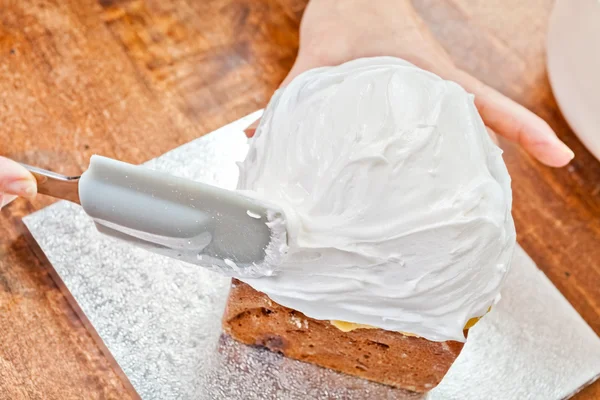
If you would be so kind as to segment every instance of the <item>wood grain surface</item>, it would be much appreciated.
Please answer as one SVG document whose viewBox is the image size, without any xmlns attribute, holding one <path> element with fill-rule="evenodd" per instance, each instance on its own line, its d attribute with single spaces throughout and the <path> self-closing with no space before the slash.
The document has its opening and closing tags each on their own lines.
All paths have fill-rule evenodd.
<svg viewBox="0 0 600 400">
<path fill-rule="evenodd" d="M 297 49 L 297 32 L 305 1 L 299 0 L 0 0 L 0 154 L 70 175 L 82 172 L 94 152 L 137 164 L 146 161 L 266 105 L 272 93 L 292 65 Z M 515 217 L 519 242 L 595 331 L 600 334 L 600 166 L 575 137 L 560 114 L 549 87 L 544 61 L 544 40 L 552 0 L 415 0 L 415 4 L 437 37 L 461 67 L 544 117 L 577 155 L 569 166 L 558 170 L 541 166 L 517 147 L 503 143 L 513 180 Z M 0 212 L 0 399 L 128 399 L 138 397 L 79 318 L 51 276 L 51 266 L 28 245 L 22 217 L 50 203 L 40 195 L 32 204 L 19 199 Z M 600 382 L 577 394 L 576 399 L 600 399 Z"/>
</svg>

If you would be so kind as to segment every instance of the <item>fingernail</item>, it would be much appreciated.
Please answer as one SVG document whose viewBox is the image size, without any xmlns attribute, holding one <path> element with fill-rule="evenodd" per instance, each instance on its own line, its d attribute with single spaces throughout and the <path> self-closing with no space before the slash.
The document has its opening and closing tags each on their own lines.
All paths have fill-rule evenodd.
<svg viewBox="0 0 600 400">
<path fill-rule="evenodd" d="M 569 160 L 573 160 L 575 156 L 575 154 L 570 148 L 565 145 L 565 147 L 564 151 L 568 154 L 569 158 Z"/>
<path fill-rule="evenodd" d="M 555 147 L 559 147 L 561 152 L 567 156 L 570 162 L 575 156 L 574 152 L 563 142 L 557 137 L 554 137 L 554 141 Z"/>
<path fill-rule="evenodd" d="M 28 179 L 20 179 L 22 180 L 12 181 L 5 185 L 4 190 L 7 193 L 28 198 L 33 197 L 36 193 L 36 186 L 34 182 Z"/>
</svg>

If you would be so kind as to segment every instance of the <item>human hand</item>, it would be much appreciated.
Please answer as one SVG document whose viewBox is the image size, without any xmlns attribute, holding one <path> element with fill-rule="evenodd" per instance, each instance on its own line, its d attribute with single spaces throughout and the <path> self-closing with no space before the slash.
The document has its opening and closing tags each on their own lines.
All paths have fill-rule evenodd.
<svg viewBox="0 0 600 400">
<path fill-rule="evenodd" d="M 27 198 L 31 198 L 35 197 L 37 190 L 37 184 L 35 178 L 23 167 L 19 164 L 9 159 L 0 156 L 0 209 L 9 202 L 16 196 L 21 196 Z"/>
<path fill-rule="evenodd" d="M 302 72 L 316 67 L 337 65 L 357 58 L 379 56 L 394 56 L 404 59 L 445 79 L 457 82 L 475 96 L 475 104 L 488 129 L 520 145 L 533 156 L 546 165 L 557 167 L 565 166 L 575 155 L 560 139 L 545 121 L 524 107 L 483 83 L 455 65 L 448 54 L 434 37 L 408 0 L 311 0 L 305 11 L 300 28 L 300 46 L 296 62 L 283 82 L 282 87 Z M 246 130 L 247 136 L 252 136 L 258 124 L 258 120 Z"/>
</svg>

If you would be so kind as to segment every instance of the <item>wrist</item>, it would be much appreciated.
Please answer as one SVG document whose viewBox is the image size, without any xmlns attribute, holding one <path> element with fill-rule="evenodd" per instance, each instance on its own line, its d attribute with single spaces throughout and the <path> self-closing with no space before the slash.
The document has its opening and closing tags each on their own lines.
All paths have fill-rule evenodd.
<svg viewBox="0 0 600 400">
<path fill-rule="evenodd" d="M 335 65 L 357 58 L 384 55 L 394 55 L 395 49 L 403 38 L 413 35 L 419 28 L 419 18 L 409 0 L 311 0 L 305 12 L 300 29 L 300 47 L 298 57 L 298 63 L 314 66 Z"/>
</svg>

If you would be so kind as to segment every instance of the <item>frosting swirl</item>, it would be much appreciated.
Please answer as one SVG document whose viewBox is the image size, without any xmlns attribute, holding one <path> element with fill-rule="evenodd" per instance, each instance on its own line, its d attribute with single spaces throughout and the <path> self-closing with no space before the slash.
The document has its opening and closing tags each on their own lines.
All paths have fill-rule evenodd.
<svg viewBox="0 0 600 400">
<path fill-rule="evenodd" d="M 346 321 L 396 331 L 409 332 L 434 341 L 455 340 L 464 341 L 463 328 L 469 319 L 483 315 L 498 298 L 501 285 L 506 277 L 516 240 L 512 216 L 510 179 L 499 148 L 492 142 L 474 105 L 473 97 L 456 83 L 444 80 L 403 60 L 389 56 L 354 60 L 339 66 L 314 69 L 302 74 L 274 95 L 265 112 L 245 160 L 240 166 L 238 189 L 250 191 L 284 208 L 288 222 L 288 253 L 276 276 L 243 280 L 278 303 L 317 319 Z"/>
</svg>

